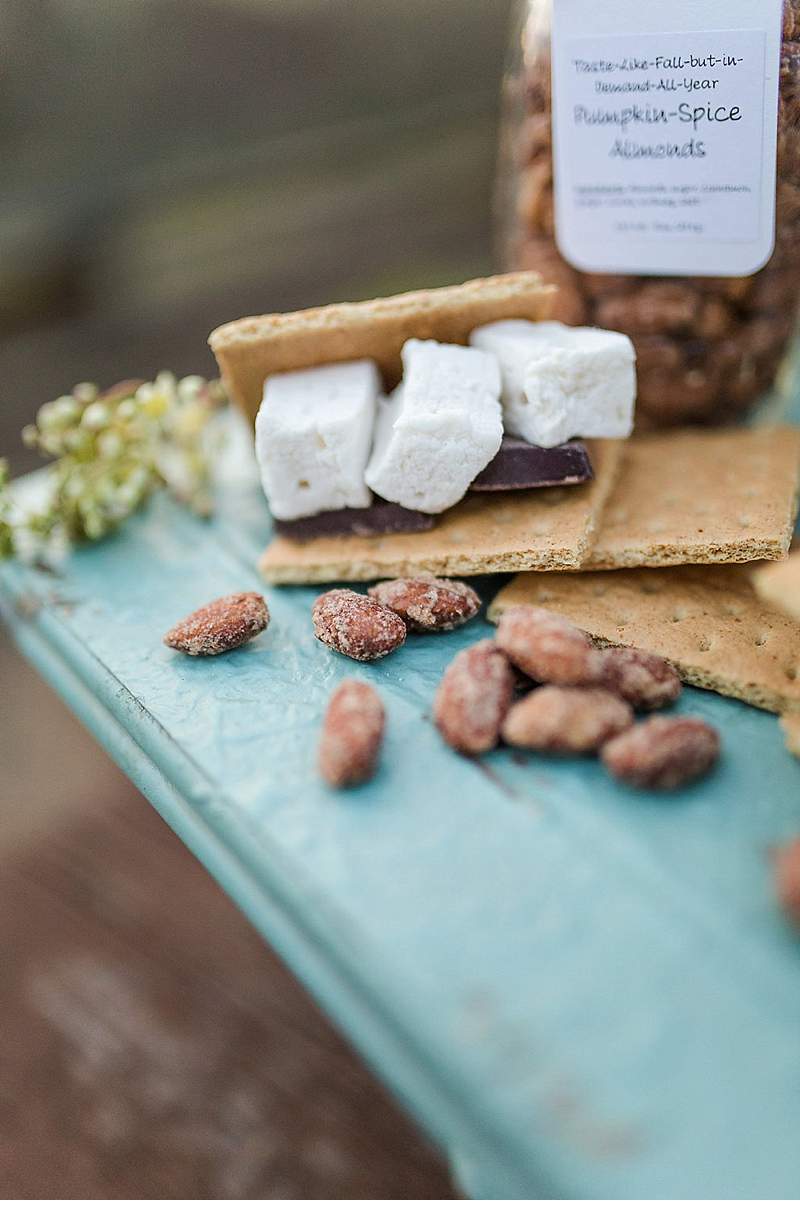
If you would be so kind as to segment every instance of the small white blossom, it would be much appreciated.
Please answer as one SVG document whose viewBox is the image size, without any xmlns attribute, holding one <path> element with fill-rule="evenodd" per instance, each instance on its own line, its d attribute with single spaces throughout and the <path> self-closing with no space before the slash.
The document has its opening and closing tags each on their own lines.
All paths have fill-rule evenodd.
<svg viewBox="0 0 800 1214">
<path fill-rule="evenodd" d="M 107 406 L 101 402 L 94 402 L 86 407 L 82 416 L 81 423 L 84 428 L 93 431 L 99 431 L 109 424 L 110 418 L 110 412 Z"/>
</svg>

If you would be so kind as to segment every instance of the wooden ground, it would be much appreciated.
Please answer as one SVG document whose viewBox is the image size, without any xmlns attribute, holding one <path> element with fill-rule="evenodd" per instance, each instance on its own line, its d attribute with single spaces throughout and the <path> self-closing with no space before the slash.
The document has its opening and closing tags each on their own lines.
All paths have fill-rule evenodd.
<svg viewBox="0 0 800 1214">
<path fill-rule="evenodd" d="M 6 706 L 13 700 L 27 729 L 11 738 L 9 714 L 0 718 L 0 861 L 0 1198 L 429 1198 L 454 1196 L 445 1167 L 234 907 L 149 806 L 112 766 L 49 692 L 8 649 L 0 649 L 0 681 Z M 19 803 L 23 774 L 28 790 L 41 793 L 34 802 Z"/>
</svg>

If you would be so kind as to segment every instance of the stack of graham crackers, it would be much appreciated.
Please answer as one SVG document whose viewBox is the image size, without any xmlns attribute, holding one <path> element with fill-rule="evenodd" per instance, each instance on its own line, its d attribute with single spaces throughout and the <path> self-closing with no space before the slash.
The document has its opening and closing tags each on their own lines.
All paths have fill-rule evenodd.
<svg viewBox="0 0 800 1214">
<path fill-rule="evenodd" d="M 671 660 L 685 682 L 731 696 L 781 715 L 789 748 L 800 753 L 800 553 L 784 560 L 790 546 L 797 506 L 800 465 L 800 430 L 784 426 L 749 430 L 686 430 L 636 437 L 625 443 L 619 476 L 601 516 L 597 533 L 579 569 L 571 573 L 527 572 L 515 577 L 490 604 L 489 618 L 496 622 L 507 608 L 523 604 L 543 606 L 566 615 L 603 644 L 640 646 Z"/>
<path fill-rule="evenodd" d="M 259 563 L 266 580 L 281 584 L 340 583 L 415 574 L 458 575 L 517 573 L 489 606 L 492 621 L 517 604 L 545 605 L 566 615 L 604 644 L 640 646 L 670 659 L 686 682 L 731 696 L 782 715 L 790 743 L 800 752 L 800 556 L 788 558 L 800 486 L 800 429 L 786 426 L 756 429 L 690 429 L 638 436 L 624 442 L 601 439 L 587 443 L 596 475 L 584 486 L 470 495 L 439 517 L 433 529 L 422 533 L 317 538 L 306 542 L 277 537 Z M 212 333 L 211 342 L 232 397 L 253 418 L 266 374 L 363 356 L 376 359 L 389 388 L 398 380 L 402 343 L 411 336 L 464 343 L 475 325 L 510 316 L 536 320 L 547 316 L 553 296 L 536 275 L 524 273 L 386 299 L 233 322 Z"/>
</svg>

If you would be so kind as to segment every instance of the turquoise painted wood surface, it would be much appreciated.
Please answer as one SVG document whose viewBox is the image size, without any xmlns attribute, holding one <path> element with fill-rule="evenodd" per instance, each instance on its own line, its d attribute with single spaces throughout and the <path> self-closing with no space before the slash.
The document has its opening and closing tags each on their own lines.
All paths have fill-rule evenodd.
<svg viewBox="0 0 800 1214">
<path fill-rule="evenodd" d="M 325 790 L 315 775 L 312 753 L 329 691 L 354 665 L 315 642 L 308 617 L 314 589 L 271 589 L 271 628 L 248 648 L 211 661 L 191 660 L 164 648 L 159 637 L 183 613 L 221 593 L 259 586 L 253 566 L 271 525 L 256 487 L 227 485 L 216 521 L 205 525 L 162 499 L 113 540 L 75 554 L 58 577 L 8 564 L 0 567 L 0 599 L 5 620 L 22 648 L 345 1030 L 364 1055 L 451 1154 L 466 1190 L 473 1196 L 510 1197 L 800 1197 L 800 946 L 772 904 L 768 848 L 800 830 L 800 767 L 785 751 L 774 717 L 709 693 L 686 691 L 681 706 L 714 722 L 724 735 L 724 760 L 712 778 L 683 793 L 655 797 L 621 789 L 593 761 L 519 760 L 506 751 L 474 764 L 445 750 L 430 721 L 431 695 L 455 651 L 491 631 L 480 619 L 450 637 L 413 637 L 395 656 L 357 673 L 378 685 L 388 707 L 389 731 L 381 773 L 367 788 L 342 794 Z M 4 688 L 4 711 L 13 711 L 13 693 Z"/>
</svg>

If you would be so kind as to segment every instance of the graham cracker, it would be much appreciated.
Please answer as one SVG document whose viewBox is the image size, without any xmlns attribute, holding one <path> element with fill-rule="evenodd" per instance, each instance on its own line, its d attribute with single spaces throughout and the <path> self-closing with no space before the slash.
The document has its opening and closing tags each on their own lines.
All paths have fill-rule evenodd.
<svg viewBox="0 0 800 1214">
<path fill-rule="evenodd" d="M 695 428 L 631 438 L 626 445 L 619 479 L 603 514 L 597 538 L 583 566 L 592 569 L 742 562 L 783 557 L 789 549 L 800 488 L 800 429 L 784 426 L 776 428 L 712 430 Z"/>
<path fill-rule="evenodd" d="M 788 556 L 786 560 L 776 564 L 759 568 L 754 574 L 754 582 L 756 591 L 763 600 L 795 619 L 800 620 L 800 552 L 795 552 Z"/>
<path fill-rule="evenodd" d="M 752 579 L 752 568 L 745 564 L 653 570 L 554 574 L 526 573 L 515 578 L 495 597 L 487 614 L 495 623 L 507 609 L 520 604 L 544 606 L 569 618 L 603 644 L 636 646 L 655 652 L 672 662 L 685 682 L 779 713 L 800 708 L 800 630 L 795 623 L 757 598 Z"/>
<path fill-rule="evenodd" d="M 270 374 L 348 360 L 371 358 L 378 363 L 387 391 L 395 386 L 402 376 L 401 349 L 406 340 L 412 337 L 466 345 L 470 332 L 480 325 L 506 318 L 547 319 L 555 291 L 537 273 L 526 271 L 470 281 L 460 285 L 412 292 L 358 303 L 341 303 L 290 313 L 245 318 L 222 325 L 208 337 L 230 397 L 253 420 L 263 395 L 264 379 Z"/>
<path fill-rule="evenodd" d="M 327 537 L 301 542 L 275 537 L 260 560 L 259 568 L 268 581 L 280 584 L 300 584 L 363 580 L 428 573 L 440 575 L 463 575 L 536 569 L 577 569 L 589 545 L 598 518 L 613 485 L 622 445 L 613 439 L 587 443 L 595 474 L 593 480 L 577 486 L 490 494 L 471 494 L 441 516 L 431 531 L 370 537 Z"/>
<path fill-rule="evenodd" d="M 793 711 L 783 714 L 780 718 L 780 723 L 783 733 L 786 746 L 789 752 L 800 759 L 800 711 Z"/>
</svg>

